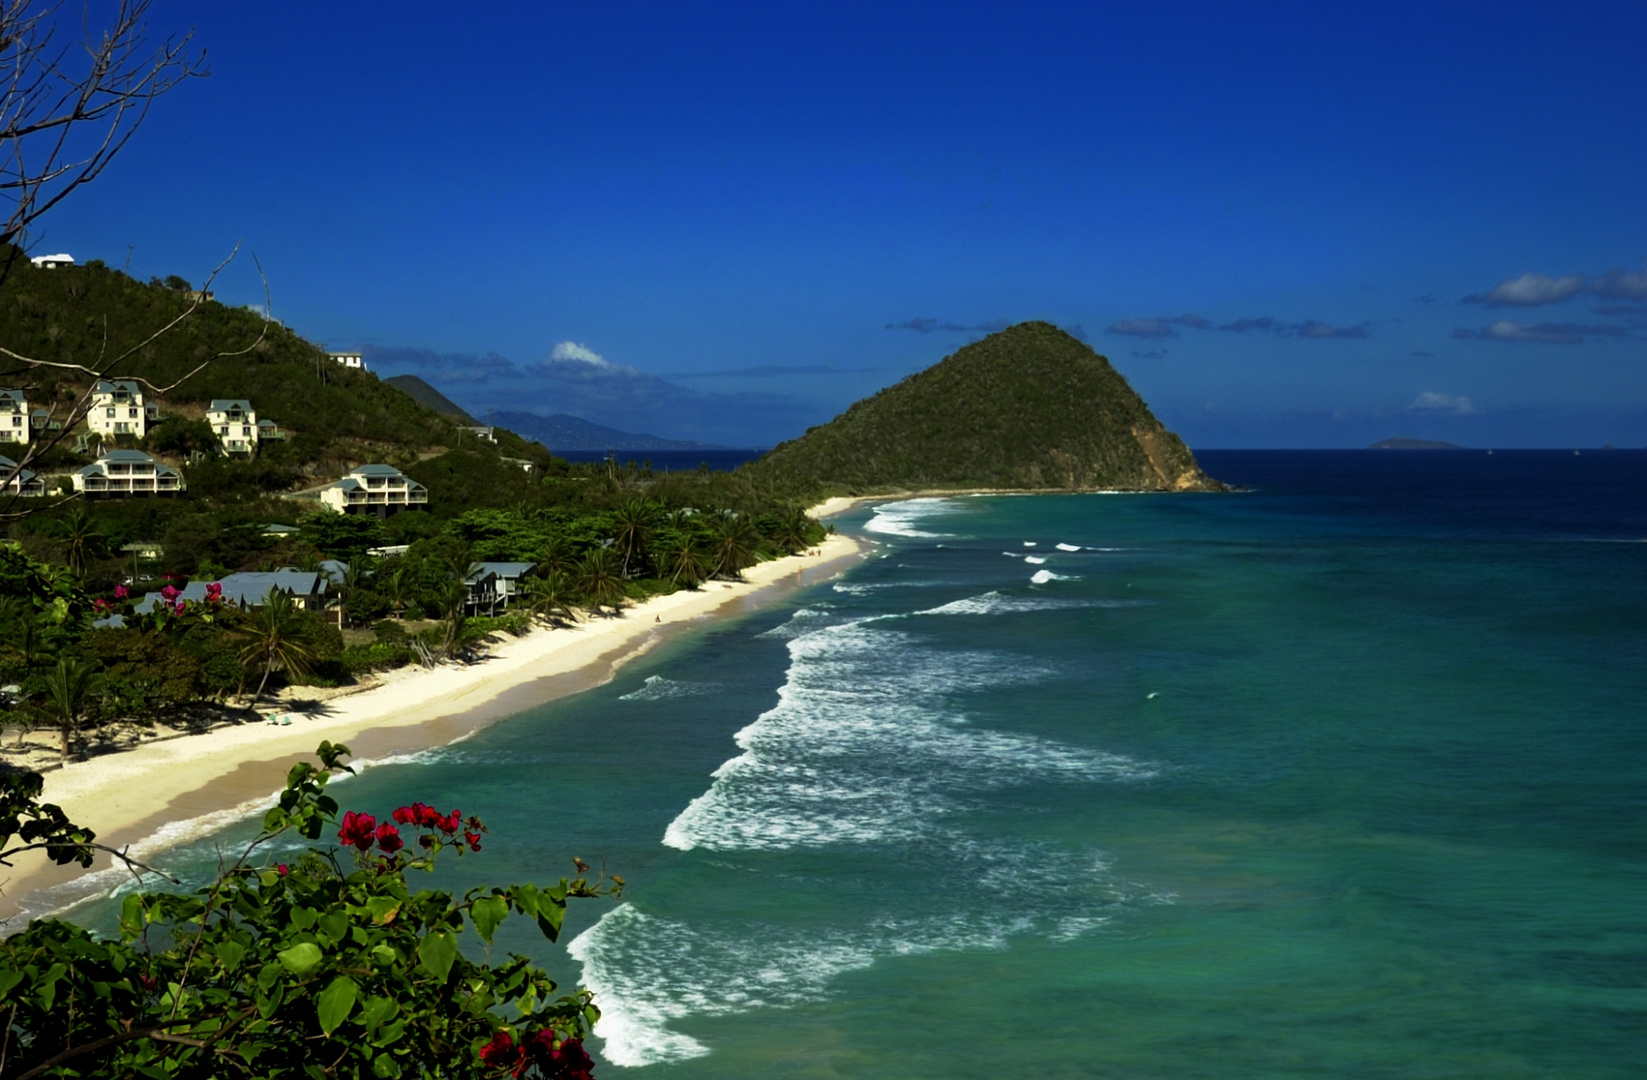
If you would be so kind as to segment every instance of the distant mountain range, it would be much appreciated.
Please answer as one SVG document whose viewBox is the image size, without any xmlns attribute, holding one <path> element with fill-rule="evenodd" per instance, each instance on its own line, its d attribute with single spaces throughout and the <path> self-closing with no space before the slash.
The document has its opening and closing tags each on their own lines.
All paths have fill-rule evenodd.
<svg viewBox="0 0 1647 1080">
<path fill-rule="evenodd" d="M 1439 450 L 1464 449 L 1464 447 L 1448 442 L 1404 437 L 1385 439 L 1370 445 L 1369 449 L 1422 450 Z"/>
<path fill-rule="evenodd" d="M 492 422 L 525 437 L 536 440 L 552 451 L 665 451 L 724 450 L 733 448 L 715 444 L 684 440 L 672 440 L 648 434 L 628 432 L 604 426 L 567 414 L 538 415 L 533 413 L 499 411 L 491 414 Z"/>
</svg>

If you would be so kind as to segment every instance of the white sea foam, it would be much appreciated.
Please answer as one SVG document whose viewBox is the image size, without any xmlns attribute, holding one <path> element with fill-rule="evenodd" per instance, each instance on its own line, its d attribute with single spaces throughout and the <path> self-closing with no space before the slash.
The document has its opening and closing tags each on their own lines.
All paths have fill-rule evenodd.
<svg viewBox="0 0 1647 1080">
<path fill-rule="evenodd" d="M 1079 575 L 1061 575 L 1045 568 L 1036 572 L 1030 579 L 1032 584 L 1045 584 L 1052 581 L 1063 580 L 1080 580 Z"/>
<path fill-rule="evenodd" d="M 849 595 L 867 595 L 886 590 L 916 588 L 942 587 L 954 584 L 953 582 L 926 580 L 915 580 L 911 581 L 894 581 L 863 583 L 837 582 L 832 585 L 833 591 Z"/>
<path fill-rule="evenodd" d="M 1023 547 L 1033 547 L 1037 546 L 1037 542 L 1033 541 L 1023 541 Z"/>
<path fill-rule="evenodd" d="M 1040 557 L 1032 555 L 1025 557 L 1024 561 L 1029 564 L 1036 565 L 1044 564 L 1047 561 L 1045 557 Z"/>
<path fill-rule="evenodd" d="M 618 700 L 633 701 L 652 701 L 703 695 L 711 693 L 716 689 L 713 684 L 697 683 L 671 680 L 659 675 L 653 675 L 648 677 L 640 688 L 620 696 Z"/>
<path fill-rule="evenodd" d="M 1093 606 L 1115 606 L 1122 603 L 1131 606 L 1130 602 L 1065 600 L 1042 597 L 1024 597 L 1008 596 L 995 590 L 984 594 L 955 601 L 933 608 L 912 613 L 918 615 L 989 615 L 1088 607 Z"/>
<path fill-rule="evenodd" d="M 864 526 L 866 531 L 904 538 L 948 538 L 950 534 L 928 531 L 921 526 L 928 519 L 954 513 L 959 509 L 952 500 L 940 498 L 918 498 L 880 505 L 875 514 Z"/>
<path fill-rule="evenodd" d="M 1063 543 L 1059 543 L 1055 545 L 1058 550 L 1066 552 L 1077 552 L 1083 549 L 1079 545 L 1071 545 Z"/>
</svg>

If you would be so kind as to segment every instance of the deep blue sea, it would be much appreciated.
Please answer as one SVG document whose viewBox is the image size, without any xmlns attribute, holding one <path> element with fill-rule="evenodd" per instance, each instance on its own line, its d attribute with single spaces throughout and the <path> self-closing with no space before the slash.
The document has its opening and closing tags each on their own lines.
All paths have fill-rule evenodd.
<svg viewBox="0 0 1647 1080">
<path fill-rule="evenodd" d="M 875 542 L 861 566 L 751 616 L 710 622 L 625 668 L 611 685 L 510 718 L 457 745 L 371 770 L 335 789 L 346 806 L 383 812 L 414 797 L 484 815 L 493 829 L 486 853 L 452 868 L 450 884 L 561 876 L 574 854 L 628 877 L 628 901 L 579 907 L 559 948 L 524 930 L 504 942 L 599 992 L 601 1075 L 645 1078 L 1422 1078 L 1641 1078 L 1647 1061 L 1647 452 L 1204 452 L 1208 472 L 1249 490 L 1233 494 L 925 498 L 861 509 L 836 523 Z M 195 844 L 171 863 L 200 866 L 211 845 Z"/>
</svg>

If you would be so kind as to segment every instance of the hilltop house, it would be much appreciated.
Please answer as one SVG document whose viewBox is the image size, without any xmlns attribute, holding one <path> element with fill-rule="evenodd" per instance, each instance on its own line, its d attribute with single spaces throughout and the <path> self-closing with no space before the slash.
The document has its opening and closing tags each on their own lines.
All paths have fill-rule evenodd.
<svg viewBox="0 0 1647 1080">
<path fill-rule="evenodd" d="M 464 578 L 468 591 L 466 606 L 468 614 L 495 616 L 500 608 L 505 608 L 521 593 L 521 580 L 537 565 L 532 562 L 476 562 L 470 566 Z"/>
<path fill-rule="evenodd" d="M 335 362 L 347 368 L 366 371 L 363 354 L 356 352 L 334 352 L 328 354 Z"/>
<path fill-rule="evenodd" d="M 67 253 L 31 257 L 30 261 L 36 268 L 51 270 L 66 266 L 72 266 L 76 263 L 74 257 Z"/>
<path fill-rule="evenodd" d="M 32 433 L 29 405 L 22 390 L 0 389 L 0 441 L 26 444 L 31 441 Z"/>
<path fill-rule="evenodd" d="M 244 399 L 213 399 L 207 408 L 206 419 L 223 448 L 227 453 L 250 453 L 256 450 L 261 431 L 259 422 L 249 401 Z"/>
<path fill-rule="evenodd" d="M 45 483 L 34 471 L 24 468 L 20 469 L 17 463 L 6 457 L 0 455 L 0 495 L 33 497 L 45 495 Z"/>
<path fill-rule="evenodd" d="M 106 496 L 117 497 L 177 494 L 185 489 L 184 481 L 178 471 L 143 452 L 135 450 L 114 450 L 72 474 L 71 478 L 75 491 L 90 497 Z"/>
<path fill-rule="evenodd" d="M 104 435 L 126 435 L 141 439 L 146 435 L 148 424 L 158 419 L 158 408 L 152 403 L 145 403 L 143 393 L 138 383 L 130 380 L 99 380 L 94 389 L 92 406 L 86 418 L 89 431 Z"/>
<path fill-rule="evenodd" d="M 258 442 L 271 441 L 285 441 L 287 437 L 286 433 L 272 420 L 262 419 L 256 422 Z"/>
<path fill-rule="evenodd" d="M 319 496 L 323 504 L 339 512 L 357 514 L 374 514 L 380 517 L 386 517 L 404 510 L 426 508 L 428 501 L 427 489 L 392 466 L 380 464 L 365 464 L 355 468 L 345 477 L 321 490 Z"/>
</svg>

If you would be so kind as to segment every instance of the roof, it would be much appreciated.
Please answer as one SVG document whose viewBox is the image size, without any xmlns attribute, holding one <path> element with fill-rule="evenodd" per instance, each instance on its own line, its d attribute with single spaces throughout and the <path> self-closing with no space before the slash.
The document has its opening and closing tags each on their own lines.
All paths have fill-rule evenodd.
<svg viewBox="0 0 1647 1080">
<path fill-rule="evenodd" d="M 298 527 L 279 523 L 265 525 L 263 532 L 267 535 L 289 535 L 299 532 Z"/>
<path fill-rule="evenodd" d="M 95 389 L 97 393 L 108 393 L 118 391 L 122 391 L 132 394 L 140 394 L 141 390 L 137 382 L 130 380 L 99 380 Z"/>
<path fill-rule="evenodd" d="M 12 470 L 18 470 L 18 463 L 0 454 L 0 479 L 4 479 L 11 474 Z M 33 470 L 23 468 L 17 471 L 17 478 L 26 482 L 37 475 Z"/>
<path fill-rule="evenodd" d="M 259 606 L 263 603 L 272 587 L 287 593 L 304 596 L 326 591 L 320 574 L 286 568 L 273 571 L 232 573 L 218 580 L 224 602 L 241 607 Z M 179 591 L 178 597 L 186 601 L 201 602 L 205 600 L 208 581 L 193 581 Z M 162 600 L 161 592 L 149 592 L 134 607 L 135 613 L 146 614 Z"/>
<path fill-rule="evenodd" d="M 482 561 L 471 564 L 465 576 L 465 581 L 471 583 L 481 580 L 488 573 L 495 574 L 498 578 L 519 579 L 536 566 L 536 562 L 504 562 Z"/>
<path fill-rule="evenodd" d="M 132 449 L 115 449 L 99 457 L 99 462 L 144 463 L 151 463 L 160 464 L 157 460 L 145 452 Z"/>
<path fill-rule="evenodd" d="M 274 428 L 278 425 L 273 421 L 268 419 L 262 419 L 257 422 L 257 427 L 262 428 Z"/>
<path fill-rule="evenodd" d="M 349 568 L 349 564 L 341 560 L 333 559 L 321 560 L 317 565 L 319 570 L 331 584 L 341 584 Z"/>
<path fill-rule="evenodd" d="M 9 400 L 21 403 L 25 403 L 25 391 L 18 389 L 0 389 L 0 399 Z"/>
<path fill-rule="evenodd" d="M 372 476 L 399 477 L 404 475 L 399 469 L 383 464 L 364 464 L 350 470 L 350 475 L 361 476 Z"/>
<path fill-rule="evenodd" d="M 59 253 L 51 255 L 43 255 L 31 257 L 30 261 L 36 265 L 48 262 L 58 262 L 75 263 L 74 257 L 67 253 Z"/>
<path fill-rule="evenodd" d="M 248 399 L 214 399 L 209 404 L 208 411 L 227 411 L 237 407 L 246 412 L 254 411 Z"/>
</svg>

